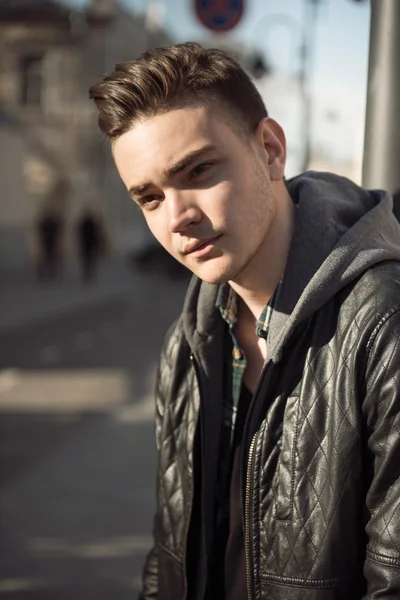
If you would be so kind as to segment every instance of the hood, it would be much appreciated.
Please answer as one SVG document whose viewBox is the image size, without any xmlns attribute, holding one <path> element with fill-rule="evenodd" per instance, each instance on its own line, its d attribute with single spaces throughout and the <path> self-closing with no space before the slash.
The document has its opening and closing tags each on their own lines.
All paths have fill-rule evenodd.
<svg viewBox="0 0 400 600">
<path fill-rule="evenodd" d="M 340 290 L 375 264 L 388 260 L 400 260 L 400 226 L 393 214 L 392 198 L 387 192 L 379 190 L 365 190 L 344 177 L 328 173 L 308 172 L 287 181 L 287 188 L 296 205 L 294 231 L 284 275 L 276 301 L 268 338 L 268 355 L 275 362 L 279 361 L 284 346 L 296 326 L 309 317 Z M 199 343 L 212 342 L 223 322 L 215 305 L 218 286 L 205 283 L 194 277 L 189 287 L 183 314 L 185 334 L 191 347 L 195 350 Z"/>
</svg>

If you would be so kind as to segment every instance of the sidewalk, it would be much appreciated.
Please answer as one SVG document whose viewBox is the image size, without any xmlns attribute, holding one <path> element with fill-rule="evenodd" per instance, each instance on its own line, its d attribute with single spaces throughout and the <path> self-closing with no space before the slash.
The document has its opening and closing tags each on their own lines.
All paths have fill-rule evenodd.
<svg viewBox="0 0 400 600">
<path fill-rule="evenodd" d="M 0 274 L 0 332 L 8 330 L 5 353 L 15 357 L 14 366 L 4 372 L 0 387 L 1 443 L 5 468 L 0 486 L 0 600 L 132 600 L 137 597 L 145 556 L 152 542 L 151 534 L 155 500 L 156 453 L 154 439 L 154 391 L 157 362 L 164 333 L 180 310 L 186 285 L 160 273 L 156 275 L 147 268 L 145 273 L 130 268 L 128 263 L 111 261 L 103 265 L 93 286 L 82 285 L 72 266 L 63 281 L 56 285 L 39 286 L 32 273 Z M 48 339 L 55 338 L 60 352 L 57 364 L 39 362 L 39 351 Z M 77 332 L 91 337 L 92 345 L 75 345 Z M 67 318 L 47 318 L 65 313 Z M 83 321 L 88 331 L 80 329 Z"/>
<path fill-rule="evenodd" d="M 79 273 L 76 264 L 69 264 L 66 268 L 63 277 L 60 281 L 40 284 L 37 280 L 33 269 L 28 269 L 10 272 L 0 271 L 0 332 L 8 331 L 14 328 L 61 313 L 72 310 L 119 295 L 132 288 L 142 280 L 143 276 L 138 273 L 119 257 L 102 262 L 99 267 L 95 282 L 85 284 L 80 281 Z"/>
<path fill-rule="evenodd" d="M 145 556 L 151 544 L 151 528 L 155 502 L 154 481 L 156 462 L 153 438 L 153 399 L 151 395 L 134 406 L 121 408 L 107 418 L 97 419 L 75 436 L 19 476 L 10 481 L 0 489 L 0 508 L 2 519 L 0 550 L 0 598 L 7 600 L 134 600 L 140 588 L 140 576 Z"/>
</svg>

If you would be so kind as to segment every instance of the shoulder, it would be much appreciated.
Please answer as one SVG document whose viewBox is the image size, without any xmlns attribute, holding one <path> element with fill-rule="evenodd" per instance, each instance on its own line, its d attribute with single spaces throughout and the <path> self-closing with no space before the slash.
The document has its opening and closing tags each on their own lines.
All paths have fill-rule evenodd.
<svg viewBox="0 0 400 600">
<path fill-rule="evenodd" d="M 384 284 L 385 288 L 392 287 L 397 289 L 400 285 L 400 260 L 387 260 L 377 264 L 366 271 L 363 277 L 367 280 L 369 280 L 374 283 Z"/>
<path fill-rule="evenodd" d="M 175 320 L 169 328 L 165 335 L 162 346 L 161 353 L 161 359 L 165 361 L 170 365 L 175 361 L 177 352 L 181 346 L 184 341 L 184 336 L 182 320 L 182 315 L 179 318 Z"/>
<path fill-rule="evenodd" d="M 325 307 L 322 316 L 326 319 L 330 313 L 333 317 L 332 327 L 335 332 L 335 343 L 339 344 L 342 354 L 346 355 L 355 351 L 364 364 L 377 333 L 387 322 L 396 323 L 396 327 L 384 327 L 385 336 L 399 335 L 397 323 L 400 313 L 400 261 L 386 261 L 369 268 L 355 280 L 343 288 Z"/>
<path fill-rule="evenodd" d="M 161 361 L 165 362 L 172 367 L 182 346 L 188 347 L 184 330 L 184 320 L 187 320 L 188 306 L 188 300 L 193 293 L 192 289 L 193 287 L 193 277 L 186 292 L 185 298 L 181 312 L 178 318 L 170 325 L 164 337 L 161 349 Z"/>
<path fill-rule="evenodd" d="M 355 283 L 342 306 L 342 321 L 340 329 L 343 338 L 354 340 L 356 348 L 361 349 L 362 362 L 364 366 L 361 370 L 362 373 L 366 365 L 373 358 L 382 364 L 383 355 L 381 350 L 384 346 L 393 348 L 393 342 L 397 348 L 400 337 L 400 261 L 385 261 L 367 270 Z"/>
<path fill-rule="evenodd" d="M 366 309 L 369 316 L 374 316 L 374 320 L 379 321 L 397 312 L 400 307 L 400 261 L 385 261 L 369 269 L 362 275 L 354 286 L 352 294 L 357 300 L 356 304 Z"/>
<path fill-rule="evenodd" d="M 388 343 L 392 340 L 396 340 L 396 346 L 398 346 L 400 330 L 400 262 L 394 261 L 383 263 L 368 271 L 365 278 L 366 285 L 370 288 L 369 301 L 369 313 L 371 314 L 373 326 L 369 339 L 368 346 L 369 350 L 376 346 L 377 340 L 381 339 Z"/>
</svg>

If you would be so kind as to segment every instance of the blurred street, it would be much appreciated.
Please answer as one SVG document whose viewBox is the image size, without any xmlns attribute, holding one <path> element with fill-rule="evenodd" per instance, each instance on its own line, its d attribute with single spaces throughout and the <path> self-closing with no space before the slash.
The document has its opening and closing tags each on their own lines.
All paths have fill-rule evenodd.
<svg viewBox="0 0 400 600">
<path fill-rule="evenodd" d="M 117 64 L 136 59 L 148 49 L 190 40 L 224 50 L 238 61 L 253 80 L 271 115 L 284 129 L 288 142 L 285 176 L 290 178 L 305 170 L 334 172 L 361 183 L 364 139 L 371 151 L 365 170 L 370 188 L 386 188 L 395 194 L 400 215 L 398 148 L 390 137 L 398 118 L 396 83 L 398 48 L 397 27 L 381 27 L 378 11 L 387 12 L 388 24 L 396 23 L 386 5 L 399 6 L 394 0 L 289 0 L 283 3 L 255 0 L 185 3 L 169 0 L 0 0 L 0 186 L 0 600 L 132 600 L 137 597 L 143 560 L 150 545 L 155 498 L 156 459 L 153 422 L 155 373 L 163 335 L 181 311 L 188 278 L 150 233 L 143 214 L 128 197 L 105 136 L 98 127 L 98 112 L 88 90 Z M 374 44 L 383 50 L 373 60 L 374 86 L 368 79 L 370 23 L 394 42 Z"/>
<path fill-rule="evenodd" d="M 149 546 L 154 499 L 155 455 L 153 429 L 153 393 L 155 369 L 162 338 L 171 321 L 179 314 L 187 282 L 168 279 L 153 274 L 147 277 L 120 263 L 109 262 L 100 269 L 97 281 L 90 285 L 81 284 L 73 270 L 64 274 L 63 281 L 44 285 L 37 284 L 32 273 L 0 274 L 2 291 L 0 303 L 0 440 L 0 600 L 91 600 L 122 600 L 135 598 L 138 590 L 143 559 Z"/>
</svg>

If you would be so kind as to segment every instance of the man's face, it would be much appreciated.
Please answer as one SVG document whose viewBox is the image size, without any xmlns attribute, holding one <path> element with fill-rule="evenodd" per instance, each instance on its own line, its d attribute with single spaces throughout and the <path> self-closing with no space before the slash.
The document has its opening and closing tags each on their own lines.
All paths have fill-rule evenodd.
<svg viewBox="0 0 400 600">
<path fill-rule="evenodd" d="M 180 262 L 205 281 L 215 283 L 245 278 L 262 247 L 275 214 L 275 199 L 269 173 L 268 156 L 260 136 L 251 136 L 247 139 L 236 132 L 216 110 L 206 106 L 198 107 L 189 106 L 135 122 L 131 129 L 115 141 L 113 149 L 114 158 L 121 177 L 133 199 L 140 204 L 150 230 L 166 250 Z"/>
</svg>

